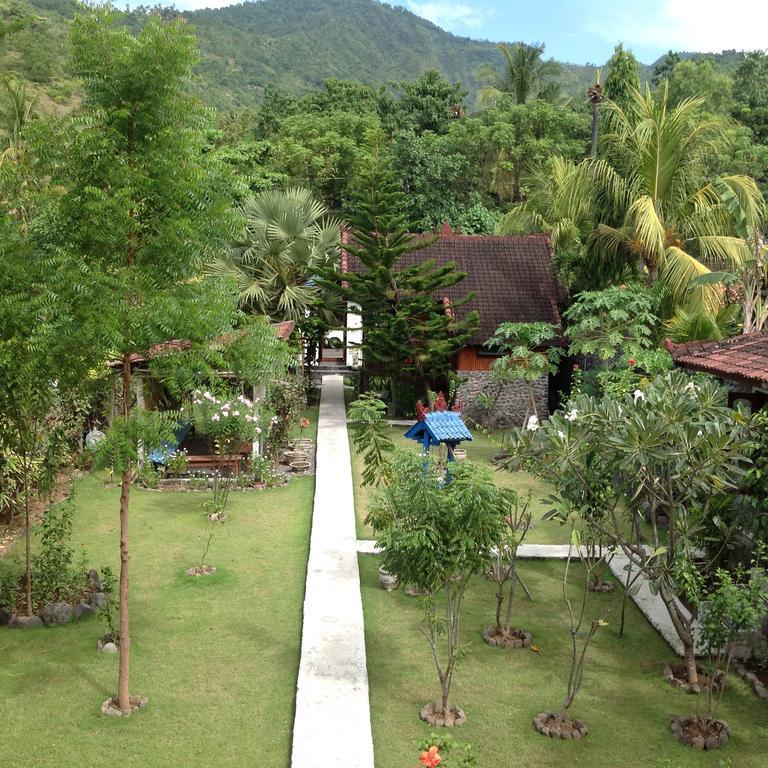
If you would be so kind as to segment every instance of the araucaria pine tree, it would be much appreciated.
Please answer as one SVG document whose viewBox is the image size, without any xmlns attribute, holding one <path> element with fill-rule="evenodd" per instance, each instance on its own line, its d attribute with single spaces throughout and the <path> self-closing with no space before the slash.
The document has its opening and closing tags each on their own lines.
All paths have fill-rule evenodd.
<svg viewBox="0 0 768 768">
<path fill-rule="evenodd" d="M 117 707 L 125 715 L 141 703 L 129 691 L 129 657 L 131 644 L 128 610 L 129 564 L 129 507 L 132 478 L 143 446 L 157 445 L 173 433 L 176 417 L 147 412 L 134 405 L 135 387 L 131 357 L 170 339 L 187 339 L 193 347 L 232 329 L 235 312 L 234 296 L 218 282 L 201 279 L 204 264 L 225 250 L 236 230 L 231 199 L 222 177 L 203 155 L 205 118 L 187 95 L 187 83 L 197 57 L 194 34 L 182 19 L 166 22 L 152 14 L 138 35 L 118 23 L 112 11 L 98 10 L 77 16 L 72 22 L 72 65 L 83 84 L 85 117 L 59 124 L 60 135 L 52 136 L 49 174 L 62 193 L 56 209 L 58 241 L 51 247 L 80 266 L 81 283 L 71 294 L 79 297 L 82 343 L 88 346 L 97 362 L 113 355 L 122 370 L 122 413 L 112 424 L 102 451 L 121 478 L 120 509 L 119 646 L 120 654 Z"/>
<path fill-rule="evenodd" d="M 458 284 L 467 275 L 456 270 L 454 263 L 439 265 L 433 260 L 414 257 L 415 252 L 433 243 L 435 238 L 413 235 L 405 213 L 404 195 L 397 185 L 382 148 L 374 142 L 373 150 L 360 175 L 357 194 L 349 218 L 351 229 L 350 243 L 344 246 L 356 263 L 353 270 L 341 274 L 343 298 L 359 308 L 363 324 L 362 356 L 365 373 L 391 380 L 394 401 L 413 398 L 414 402 L 400 402 L 403 407 L 413 406 L 417 397 L 425 392 L 430 383 L 447 371 L 451 356 L 466 343 L 478 325 L 478 314 L 472 310 L 460 319 L 455 312 L 467 299 L 445 306 L 445 289 Z"/>
</svg>

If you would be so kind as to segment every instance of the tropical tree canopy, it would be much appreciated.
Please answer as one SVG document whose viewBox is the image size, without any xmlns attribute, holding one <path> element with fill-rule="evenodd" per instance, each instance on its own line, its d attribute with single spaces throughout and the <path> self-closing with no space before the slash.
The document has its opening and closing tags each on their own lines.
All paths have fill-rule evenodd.
<svg viewBox="0 0 768 768">
<path fill-rule="evenodd" d="M 753 178 L 737 174 L 706 179 L 706 160 L 725 145 L 727 122 L 722 118 L 702 115 L 702 98 L 688 98 L 671 107 L 666 82 L 655 92 L 633 90 L 631 103 L 625 110 L 610 100 L 605 105 L 611 115 L 609 132 L 604 135 L 602 157 L 575 165 L 552 161 L 544 176 L 552 180 L 552 188 L 547 190 L 539 184 L 539 200 L 535 195 L 532 206 L 553 229 L 555 248 L 562 238 L 583 257 L 599 262 L 594 269 L 618 272 L 621 264 L 646 270 L 651 285 L 659 279 L 670 289 L 675 304 L 689 304 L 715 312 L 722 302 L 722 287 L 700 284 L 691 287 L 691 281 L 718 264 L 737 270 L 751 255 L 742 233 L 755 230 L 764 214 L 764 201 Z M 584 242 L 582 225 L 590 219 L 594 227 Z"/>
<path fill-rule="evenodd" d="M 219 274 L 230 275 L 236 280 L 241 305 L 275 320 L 303 320 L 308 309 L 316 306 L 323 291 L 313 280 L 319 271 L 334 267 L 339 257 L 341 220 L 329 215 L 324 204 L 315 199 L 311 191 L 303 188 L 290 188 L 285 190 L 270 190 L 246 199 L 241 206 L 244 222 L 243 232 L 228 258 L 217 261 L 212 268 Z"/>
<path fill-rule="evenodd" d="M 504 64 L 501 70 L 490 67 L 483 67 L 479 74 L 490 83 L 481 91 L 480 100 L 482 104 L 493 104 L 505 95 L 511 96 L 516 104 L 524 104 L 531 98 L 542 98 L 549 99 L 557 96 L 557 80 L 561 71 L 560 65 L 553 60 L 542 60 L 546 45 L 542 43 L 528 44 L 519 42 L 510 46 L 502 43 L 498 46 L 504 58 Z"/>
</svg>

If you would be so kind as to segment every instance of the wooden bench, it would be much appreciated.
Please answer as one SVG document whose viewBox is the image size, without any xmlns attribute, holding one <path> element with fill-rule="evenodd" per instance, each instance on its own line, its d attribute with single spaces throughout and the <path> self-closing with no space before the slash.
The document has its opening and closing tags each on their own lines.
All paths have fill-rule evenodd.
<svg viewBox="0 0 768 768">
<path fill-rule="evenodd" d="M 215 455 L 197 455 L 189 454 L 187 457 L 187 465 L 188 471 L 193 471 L 197 469 L 209 469 L 214 470 L 220 468 L 230 475 L 238 476 L 240 472 L 241 462 L 246 456 L 240 454 L 221 458 Z"/>
</svg>

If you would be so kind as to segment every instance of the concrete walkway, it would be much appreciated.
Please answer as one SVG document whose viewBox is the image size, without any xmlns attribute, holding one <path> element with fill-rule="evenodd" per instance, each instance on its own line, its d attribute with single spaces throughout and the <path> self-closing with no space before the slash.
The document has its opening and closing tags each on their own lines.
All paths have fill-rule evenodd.
<svg viewBox="0 0 768 768">
<path fill-rule="evenodd" d="M 660 596 L 652 592 L 647 580 L 641 576 L 635 584 L 638 588 L 632 599 L 648 620 L 677 654 L 683 656 L 683 646 Z M 569 545 L 524 544 L 519 547 L 518 556 L 522 559 L 567 559 L 569 550 Z M 623 553 L 615 553 L 609 563 L 610 570 L 621 585 L 626 583 L 626 570 L 629 560 Z M 359 540 L 357 544 L 357 551 L 362 554 L 377 554 L 381 551 L 373 540 Z M 690 613 L 678 600 L 678 606 L 684 616 L 689 617 Z"/>
<path fill-rule="evenodd" d="M 323 376 L 318 428 L 316 467 L 316 485 L 305 597 L 301 655 L 293 736 L 292 763 L 293 768 L 374 768 L 362 604 L 358 569 L 353 491 L 342 376 Z"/>
</svg>

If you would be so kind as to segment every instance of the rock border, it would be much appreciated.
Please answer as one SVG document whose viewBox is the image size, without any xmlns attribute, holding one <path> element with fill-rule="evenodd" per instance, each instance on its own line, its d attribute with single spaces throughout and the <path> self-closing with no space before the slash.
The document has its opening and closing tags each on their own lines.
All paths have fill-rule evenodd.
<svg viewBox="0 0 768 768">
<path fill-rule="evenodd" d="M 715 725 L 719 728 L 719 733 L 713 734 L 705 738 L 699 735 L 693 736 L 686 732 L 685 728 L 700 717 L 697 715 L 674 717 L 670 723 L 670 730 L 677 740 L 686 745 L 698 749 L 706 751 L 720 747 L 727 743 L 730 737 L 730 729 L 727 722 L 719 719 L 712 720 L 710 724 Z"/>
<path fill-rule="evenodd" d="M 387 571 L 383 567 L 379 567 L 378 574 L 380 586 L 387 592 L 391 592 L 396 590 L 398 586 L 398 576 Z"/>
<path fill-rule="evenodd" d="M 84 599 L 74 605 L 70 603 L 61 601 L 47 603 L 38 614 L 27 616 L 23 614 L 9 614 L 4 611 L 0 611 L 0 624 L 7 624 L 8 627 L 18 629 L 43 626 L 52 627 L 64 625 L 85 616 L 96 615 L 109 600 L 109 594 L 104 591 L 104 586 L 97 571 L 93 569 L 87 573 L 89 591 Z"/>
<path fill-rule="evenodd" d="M 588 733 L 588 728 L 586 724 L 583 720 L 575 719 L 571 719 L 571 731 L 562 731 L 558 720 L 561 714 L 560 712 L 542 712 L 535 716 L 533 722 L 534 729 L 540 734 L 552 738 L 559 738 L 565 740 L 576 740 L 585 737 Z"/>
<path fill-rule="evenodd" d="M 698 694 L 708 689 L 708 686 L 692 685 L 675 677 L 671 664 L 666 664 L 662 673 L 664 678 L 674 687 L 678 688 L 689 694 Z M 720 691 L 724 683 L 725 676 L 722 670 L 716 670 L 714 678 L 715 691 Z M 698 673 L 706 674 L 706 671 L 697 666 Z"/>
<path fill-rule="evenodd" d="M 506 649 L 529 648 L 532 643 L 532 635 L 525 630 L 518 628 L 512 628 L 509 635 L 499 634 L 497 627 L 493 626 L 485 629 L 483 633 L 483 638 L 486 643 L 493 647 Z"/>
<path fill-rule="evenodd" d="M 201 577 L 213 575 L 217 572 L 217 568 L 215 566 L 205 565 L 201 568 L 200 566 L 196 566 L 186 569 L 185 574 L 192 577 Z"/>
<path fill-rule="evenodd" d="M 101 704 L 101 710 L 102 714 L 113 717 L 127 717 L 136 712 L 145 708 L 148 703 L 148 698 L 141 696 L 130 696 L 131 711 L 127 713 L 123 713 L 119 708 L 116 698 L 110 698 Z"/>
<path fill-rule="evenodd" d="M 442 705 L 437 702 L 432 702 L 422 707 L 419 712 L 419 716 L 421 720 L 437 727 L 453 727 L 463 725 L 467 719 L 466 713 L 460 708 L 456 706 L 450 706 L 455 721 L 451 724 L 446 724 L 442 711 Z"/>
<path fill-rule="evenodd" d="M 755 673 L 748 669 L 741 662 L 735 662 L 733 667 L 737 674 L 749 684 L 759 699 L 768 700 L 768 689 L 765 684 L 761 681 Z"/>
</svg>

